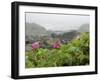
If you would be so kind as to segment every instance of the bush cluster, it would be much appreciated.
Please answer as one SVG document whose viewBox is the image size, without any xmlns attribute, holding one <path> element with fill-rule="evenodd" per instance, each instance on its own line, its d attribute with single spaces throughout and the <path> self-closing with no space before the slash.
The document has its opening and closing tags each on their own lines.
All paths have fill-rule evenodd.
<svg viewBox="0 0 100 81">
<path fill-rule="evenodd" d="M 54 49 L 39 48 L 35 50 L 33 50 L 26 52 L 25 57 L 25 67 L 28 68 L 43 67 L 54 67 L 69 66 L 73 66 L 88 65 L 89 63 L 89 33 L 83 32 L 85 33 L 80 33 L 79 37 L 74 39 L 68 42 L 70 43 L 66 44 L 61 44 L 60 48 L 56 49 L 52 48 Z"/>
</svg>

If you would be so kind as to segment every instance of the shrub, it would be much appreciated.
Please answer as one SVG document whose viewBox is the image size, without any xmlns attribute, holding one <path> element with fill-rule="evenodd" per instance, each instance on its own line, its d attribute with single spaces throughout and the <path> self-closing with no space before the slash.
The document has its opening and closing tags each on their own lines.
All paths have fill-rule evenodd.
<svg viewBox="0 0 100 81">
<path fill-rule="evenodd" d="M 53 49 L 39 48 L 33 51 L 34 50 L 32 50 L 28 52 L 26 52 L 26 65 L 25 63 L 26 68 L 41 67 L 53 67 L 68 66 L 73 66 L 84 65 L 88 65 L 89 63 L 89 33 L 81 33 L 79 38 L 74 39 L 72 40 L 67 44 L 60 44 L 60 45 L 59 49 Z"/>
</svg>

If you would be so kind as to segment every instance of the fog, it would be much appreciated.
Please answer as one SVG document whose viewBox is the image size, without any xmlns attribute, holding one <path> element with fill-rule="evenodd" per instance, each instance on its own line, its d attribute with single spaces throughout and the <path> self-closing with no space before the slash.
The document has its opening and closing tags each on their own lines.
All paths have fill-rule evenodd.
<svg viewBox="0 0 100 81">
<path fill-rule="evenodd" d="M 72 14 L 74 15 L 70 14 L 65 14 L 67 15 L 63 14 L 50 14 L 44 13 L 46 14 L 42 13 L 25 13 L 25 20 L 26 18 L 25 22 L 28 23 L 36 23 L 44 27 L 45 29 L 55 31 L 63 31 L 67 30 L 65 31 L 72 30 L 77 30 L 80 26 L 80 25 L 88 23 L 89 24 L 90 19 L 89 15 L 76 15 Z"/>
</svg>

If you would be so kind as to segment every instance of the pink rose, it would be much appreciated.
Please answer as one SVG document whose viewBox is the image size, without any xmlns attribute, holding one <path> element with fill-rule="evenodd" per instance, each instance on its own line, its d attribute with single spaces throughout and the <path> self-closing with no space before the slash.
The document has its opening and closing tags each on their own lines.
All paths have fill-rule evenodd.
<svg viewBox="0 0 100 81">
<path fill-rule="evenodd" d="M 36 42 L 32 43 L 32 48 L 35 49 L 39 48 L 39 42 Z"/>
<path fill-rule="evenodd" d="M 57 41 L 53 44 L 53 48 L 56 48 L 54 49 L 59 48 L 60 48 L 60 41 L 59 40 Z"/>
</svg>

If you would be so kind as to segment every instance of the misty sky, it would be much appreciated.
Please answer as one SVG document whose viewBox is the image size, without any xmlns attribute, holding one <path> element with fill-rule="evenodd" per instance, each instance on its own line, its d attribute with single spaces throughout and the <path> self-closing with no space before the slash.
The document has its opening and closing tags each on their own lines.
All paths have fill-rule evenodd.
<svg viewBox="0 0 100 81">
<path fill-rule="evenodd" d="M 48 30 L 58 31 L 62 31 L 75 30 L 79 28 L 81 26 L 79 25 L 86 24 L 88 23 L 89 25 L 90 17 L 87 15 L 70 15 L 56 14 L 51 14 L 37 13 L 25 13 L 26 19 L 26 23 L 36 23 L 44 27 Z"/>
</svg>

